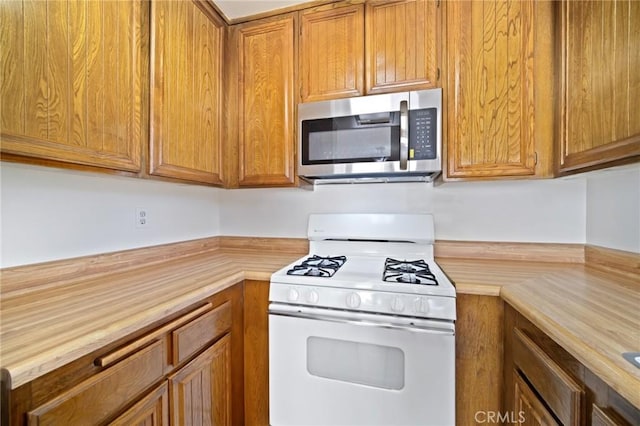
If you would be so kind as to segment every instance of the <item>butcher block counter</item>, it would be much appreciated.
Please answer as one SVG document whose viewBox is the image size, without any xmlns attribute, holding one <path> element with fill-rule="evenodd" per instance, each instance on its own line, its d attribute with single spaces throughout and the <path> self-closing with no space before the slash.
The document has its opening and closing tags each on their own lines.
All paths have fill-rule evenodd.
<svg viewBox="0 0 640 426">
<path fill-rule="evenodd" d="M 307 253 L 306 242 L 297 240 L 289 246 L 269 243 L 268 239 L 232 239 L 223 244 L 218 241 L 201 243 L 196 248 L 171 245 L 155 254 L 148 250 L 138 258 L 133 250 L 124 255 L 107 255 L 101 258 L 87 258 L 81 265 L 69 263 L 43 269 L 49 277 L 32 277 L 33 266 L 2 270 L 1 340 L 0 359 L 4 378 L 13 389 L 108 344 L 124 337 L 245 279 L 268 281 L 272 273 Z M 635 406 L 640 408 L 640 370 L 623 359 L 621 352 L 640 351 L 640 293 L 635 264 L 627 275 L 615 275 L 577 263 L 532 262 L 512 260 L 485 260 L 444 257 L 436 260 L 456 285 L 459 294 L 500 296 Z"/>
</svg>

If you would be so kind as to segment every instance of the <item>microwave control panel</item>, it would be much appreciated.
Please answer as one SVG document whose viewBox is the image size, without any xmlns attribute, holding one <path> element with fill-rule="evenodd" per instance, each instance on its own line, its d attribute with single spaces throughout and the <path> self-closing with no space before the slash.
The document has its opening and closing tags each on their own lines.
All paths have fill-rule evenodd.
<svg viewBox="0 0 640 426">
<path fill-rule="evenodd" d="M 409 160 L 424 160 L 437 158 L 437 108 L 425 108 L 427 109 L 409 110 Z"/>
</svg>

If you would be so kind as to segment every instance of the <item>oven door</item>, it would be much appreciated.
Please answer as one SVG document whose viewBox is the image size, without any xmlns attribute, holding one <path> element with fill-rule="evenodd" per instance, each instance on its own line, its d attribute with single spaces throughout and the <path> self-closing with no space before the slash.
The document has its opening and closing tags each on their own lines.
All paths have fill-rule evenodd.
<svg viewBox="0 0 640 426">
<path fill-rule="evenodd" d="M 269 313 L 270 422 L 271 426 L 334 425 L 455 425 L 455 340 L 453 323 L 405 318 L 284 305 L 271 303 Z"/>
</svg>

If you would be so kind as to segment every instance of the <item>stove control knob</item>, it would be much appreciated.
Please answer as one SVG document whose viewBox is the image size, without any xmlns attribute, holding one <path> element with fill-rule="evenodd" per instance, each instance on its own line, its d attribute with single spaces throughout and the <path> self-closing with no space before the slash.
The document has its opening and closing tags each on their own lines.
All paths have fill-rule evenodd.
<svg viewBox="0 0 640 426">
<path fill-rule="evenodd" d="M 319 295 L 317 291 L 313 290 L 311 290 L 307 295 L 307 302 L 311 304 L 317 304 L 319 300 Z"/>
<path fill-rule="evenodd" d="M 429 311 L 429 305 L 428 300 L 421 298 L 416 300 L 415 305 L 415 312 L 419 314 L 427 314 Z"/>
<path fill-rule="evenodd" d="M 399 297 L 395 297 L 392 301 L 390 306 L 392 311 L 397 312 L 402 312 L 404 309 L 404 304 L 403 300 Z"/>
<path fill-rule="evenodd" d="M 288 301 L 292 302 L 296 302 L 297 301 L 299 297 L 299 292 L 295 289 L 293 288 L 289 290 L 288 295 Z"/>
<path fill-rule="evenodd" d="M 346 305 L 350 308 L 354 309 L 359 307 L 361 304 L 361 300 L 360 296 L 356 293 L 349 293 L 351 294 L 347 295 L 346 301 Z"/>
</svg>

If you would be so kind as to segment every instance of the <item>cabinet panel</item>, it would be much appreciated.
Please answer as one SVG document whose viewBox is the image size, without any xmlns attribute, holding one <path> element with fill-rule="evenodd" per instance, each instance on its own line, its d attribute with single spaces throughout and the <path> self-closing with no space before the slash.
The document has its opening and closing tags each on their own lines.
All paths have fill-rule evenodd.
<svg viewBox="0 0 640 426">
<path fill-rule="evenodd" d="M 150 174 L 214 184 L 222 184 L 221 127 L 222 74 L 221 65 L 223 56 L 224 34 L 224 25 L 204 3 L 187 1 L 161 1 L 152 3 L 151 22 L 152 32 L 151 105 Z"/>
<path fill-rule="evenodd" d="M 300 59 L 301 101 L 306 102 L 363 95 L 364 69 L 364 4 L 338 4 L 302 11 L 301 16 Z"/>
<path fill-rule="evenodd" d="M 435 0 L 409 0 L 405 1 L 372 1 L 366 3 L 365 17 L 366 51 L 366 90 L 368 94 L 382 93 L 394 91 L 427 89 L 436 86 L 438 62 L 437 40 L 440 30 L 439 10 Z"/>
<path fill-rule="evenodd" d="M 172 424 L 177 426 L 188 425 L 231 425 L 231 338 L 228 334 L 223 337 L 210 348 L 169 378 L 172 413 Z"/>
<path fill-rule="evenodd" d="M 0 61 L 3 65 L 0 81 L 0 124 L 2 140 L 2 152 L 30 157 L 130 171 L 140 171 L 142 142 L 146 137 L 145 124 L 147 63 L 148 59 L 148 3 L 139 1 L 96 2 L 90 1 L 24 1 L 3 2 L 0 12 Z"/>
<path fill-rule="evenodd" d="M 561 43 L 563 71 L 561 85 L 562 89 L 561 142 L 560 171 L 569 171 L 581 168 L 601 165 L 613 161 L 640 155 L 640 74 L 636 71 L 640 66 L 640 54 L 637 45 L 640 38 L 640 3 L 632 0 L 562 2 L 562 20 Z"/>
<path fill-rule="evenodd" d="M 447 2 L 447 133 L 448 177 L 490 177 L 535 175 L 537 140 L 544 141 L 545 146 L 551 147 L 552 125 L 552 109 L 549 102 L 553 93 L 549 70 L 552 54 L 549 35 L 542 30 L 551 31 L 551 6 L 549 2 L 509 0 Z"/>
<path fill-rule="evenodd" d="M 237 31 L 239 79 L 238 93 L 239 109 L 238 148 L 239 186 L 285 186 L 292 185 L 295 178 L 294 166 L 295 148 L 295 90 L 294 86 L 295 64 L 295 18 L 292 14 L 279 19 L 241 25 Z"/>
<path fill-rule="evenodd" d="M 562 423 L 568 426 L 581 424 L 583 392 L 579 385 L 533 341 L 521 330 L 517 328 L 513 330 L 514 335 L 513 342 L 513 360 L 515 365 L 529 381 L 536 391 L 545 401 Z"/>
<path fill-rule="evenodd" d="M 144 391 L 163 377 L 166 357 L 166 341 L 159 340 L 131 356 L 42 405 L 29 412 L 27 416 L 29 425 L 81 424 L 86 425 L 100 424 L 115 414 Z M 91 410 L 86 409 L 91 406 Z"/>
<path fill-rule="evenodd" d="M 224 304 L 186 324 L 172 332 L 173 364 L 177 365 L 184 361 L 192 355 L 204 348 L 207 343 L 213 341 L 216 337 L 229 330 L 232 322 L 231 315 L 231 302 L 225 302 Z"/>
<path fill-rule="evenodd" d="M 113 426 L 169 426 L 169 410 L 168 385 L 166 381 L 160 387 L 153 391 L 120 416 L 109 425 Z"/>
<path fill-rule="evenodd" d="M 515 381 L 514 385 L 515 395 L 515 411 L 513 415 L 514 424 L 518 426 L 522 425 L 533 426 L 560 426 L 551 413 L 544 405 L 516 370 L 514 374 Z"/>
</svg>

